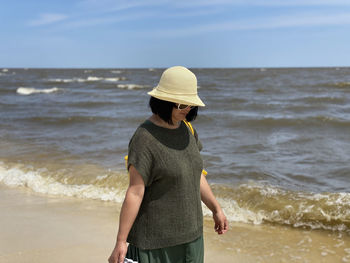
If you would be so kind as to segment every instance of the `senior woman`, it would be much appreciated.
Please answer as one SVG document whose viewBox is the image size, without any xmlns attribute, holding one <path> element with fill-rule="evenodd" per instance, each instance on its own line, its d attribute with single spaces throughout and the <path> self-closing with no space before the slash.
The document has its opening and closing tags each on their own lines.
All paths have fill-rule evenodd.
<svg viewBox="0 0 350 263">
<path fill-rule="evenodd" d="M 109 259 L 110 263 L 130 262 L 149 263 L 202 263 L 204 258 L 203 231 L 203 217 L 201 205 L 201 200 L 212 211 L 215 225 L 215 231 L 219 234 L 224 234 L 228 229 L 228 224 L 225 216 L 220 206 L 216 200 L 202 171 L 203 163 L 200 153 L 202 147 L 196 131 L 192 134 L 190 128 L 186 126 L 185 121 L 192 121 L 197 117 L 198 106 L 205 106 L 197 94 L 197 80 L 195 75 L 185 67 L 175 66 L 164 71 L 157 87 L 148 93 L 151 97 L 149 102 L 153 115 L 138 127 L 129 144 L 127 167 L 130 175 L 130 181 L 120 214 L 119 230 L 115 247 Z"/>
</svg>

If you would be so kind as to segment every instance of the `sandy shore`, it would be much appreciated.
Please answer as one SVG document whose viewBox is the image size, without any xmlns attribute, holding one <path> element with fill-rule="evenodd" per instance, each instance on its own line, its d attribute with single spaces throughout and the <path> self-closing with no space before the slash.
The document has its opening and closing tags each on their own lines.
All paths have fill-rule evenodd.
<svg viewBox="0 0 350 263">
<path fill-rule="evenodd" d="M 0 240 L 0 262 L 5 263 L 19 262 L 28 263 L 82 262 L 87 263 L 107 262 L 108 257 L 114 245 L 117 230 L 119 207 L 117 203 L 62 197 L 58 197 L 38 195 L 24 188 L 10 188 L 0 185 L 0 207 L 1 211 L 0 224 L 1 233 Z M 344 234 L 294 229 L 289 227 L 271 226 L 256 226 L 244 224 L 231 224 L 231 229 L 225 236 L 219 236 L 215 234 L 211 220 L 206 218 L 204 231 L 205 239 L 205 262 L 346 262 L 350 262 L 350 237 Z"/>
</svg>

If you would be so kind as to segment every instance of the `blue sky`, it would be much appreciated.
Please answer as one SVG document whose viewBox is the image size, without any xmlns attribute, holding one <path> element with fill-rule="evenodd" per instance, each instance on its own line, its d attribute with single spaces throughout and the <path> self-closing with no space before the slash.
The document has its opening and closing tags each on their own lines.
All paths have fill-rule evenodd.
<svg viewBox="0 0 350 263">
<path fill-rule="evenodd" d="M 166 67 L 176 65 L 183 65 L 189 67 L 295 67 L 324 66 L 350 66 L 350 0 L 344 0 L 166 0 L 44 0 L 19 0 L 8 1 L 0 0 L 0 30 L 1 34 L 0 49 L 0 67 L 107 67 L 111 68 L 126 67 Z"/>
</svg>

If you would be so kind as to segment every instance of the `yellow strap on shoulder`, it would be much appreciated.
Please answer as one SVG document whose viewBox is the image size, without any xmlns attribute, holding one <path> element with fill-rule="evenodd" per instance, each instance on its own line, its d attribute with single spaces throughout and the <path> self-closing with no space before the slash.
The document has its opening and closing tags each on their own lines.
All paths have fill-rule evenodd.
<svg viewBox="0 0 350 263">
<path fill-rule="evenodd" d="M 126 169 L 128 170 L 128 155 L 127 155 L 124 157 Z"/>
<path fill-rule="evenodd" d="M 194 134 L 194 130 L 191 124 L 191 123 L 186 120 L 182 121 L 185 123 L 190 130 L 192 134 L 193 136 Z"/>
<path fill-rule="evenodd" d="M 194 134 L 194 130 L 191 124 L 191 123 L 186 120 L 183 121 L 190 130 L 192 134 L 193 136 Z M 128 170 L 128 155 L 127 155 L 124 157 L 126 169 Z M 202 172 L 202 173 L 205 177 L 207 175 L 207 171 L 203 169 Z"/>
<path fill-rule="evenodd" d="M 194 130 L 191 124 L 191 123 L 186 120 L 183 120 L 183 121 L 187 126 L 190 130 L 192 134 L 193 136 L 194 134 Z M 203 169 L 202 172 L 202 173 L 205 177 L 207 175 L 207 171 Z"/>
</svg>

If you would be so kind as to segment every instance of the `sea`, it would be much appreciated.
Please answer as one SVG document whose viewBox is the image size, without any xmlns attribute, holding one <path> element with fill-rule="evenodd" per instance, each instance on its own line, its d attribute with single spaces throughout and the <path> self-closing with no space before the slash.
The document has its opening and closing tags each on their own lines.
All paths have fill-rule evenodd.
<svg viewBox="0 0 350 263">
<path fill-rule="evenodd" d="M 279 225 L 295 228 L 328 231 L 350 236 L 350 68 L 196 68 L 190 69 L 197 75 L 199 95 L 207 106 L 199 109 L 197 119 L 192 122 L 204 147 L 201 153 L 209 182 L 229 221 L 257 225 Z M 158 68 L 128 69 L 62 69 L 0 68 L 0 183 L 5 186 L 25 188 L 41 194 L 84 199 L 95 199 L 107 202 L 122 202 L 128 185 L 128 178 L 124 158 L 127 153 L 129 140 L 138 126 L 151 115 L 148 92 L 157 84 L 164 69 Z M 204 208 L 204 214 L 210 217 L 210 211 Z"/>
</svg>

